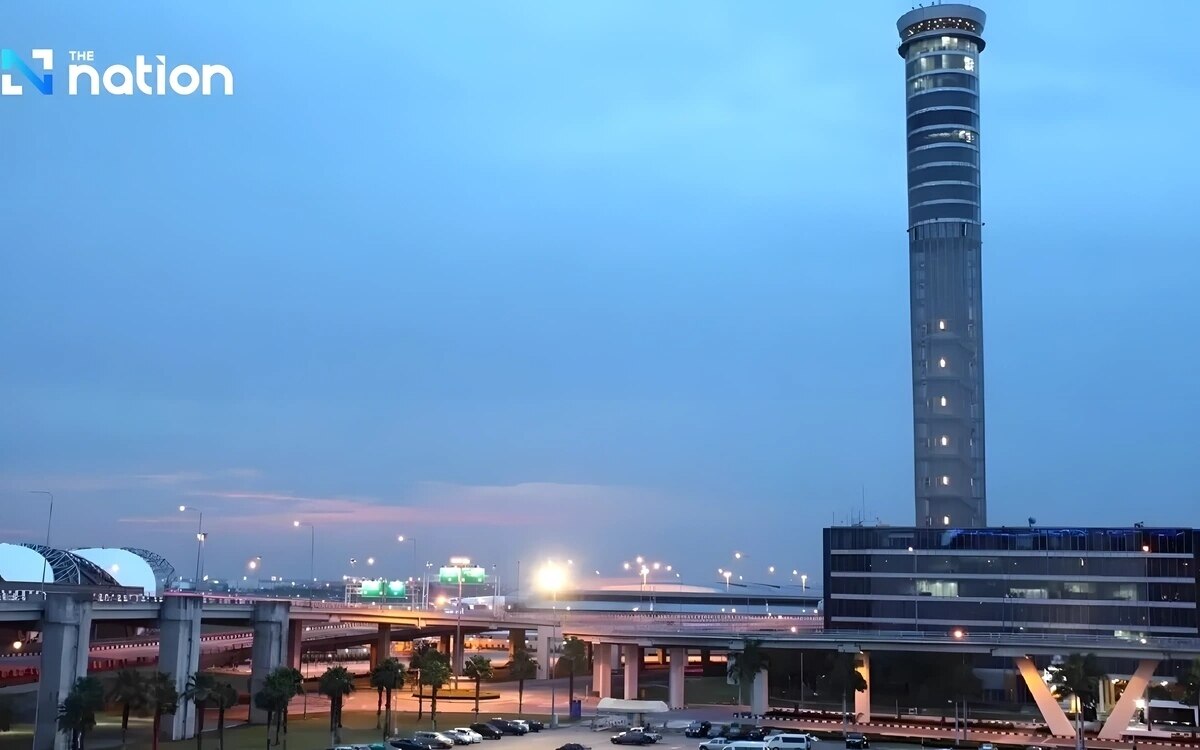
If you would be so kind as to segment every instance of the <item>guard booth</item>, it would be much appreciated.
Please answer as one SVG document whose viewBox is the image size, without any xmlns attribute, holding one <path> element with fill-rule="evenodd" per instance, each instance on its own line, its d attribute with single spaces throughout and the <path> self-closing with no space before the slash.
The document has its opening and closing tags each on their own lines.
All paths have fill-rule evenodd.
<svg viewBox="0 0 1200 750">
<path fill-rule="evenodd" d="M 669 714 L 669 708 L 664 701 L 631 700 L 612 698 L 604 698 L 599 701 L 596 709 L 598 719 L 608 719 L 602 722 L 605 727 L 628 726 L 647 726 L 647 717 L 651 717 L 657 714 Z"/>
</svg>

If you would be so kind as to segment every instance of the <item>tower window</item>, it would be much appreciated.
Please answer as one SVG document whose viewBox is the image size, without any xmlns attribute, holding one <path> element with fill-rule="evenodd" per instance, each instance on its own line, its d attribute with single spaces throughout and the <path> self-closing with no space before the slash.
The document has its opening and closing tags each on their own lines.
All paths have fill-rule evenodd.
<svg viewBox="0 0 1200 750">
<path fill-rule="evenodd" d="M 948 486 L 950 483 L 950 477 L 947 475 L 943 475 L 941 478 L 941 484 L 944 486 Z"/>
<path fill-rule="evenodd" d="M 940 399 L 940 404 L 942 407 L 946 407 L 948 405 L 948 401 L 947 397 L 943 396 Z"/>
<path fill-rule="evenodd" d="M 938 323 L 938 330 L 942 330 L 942 331 L 946 330 L 947 326 L 946 321 L 944 320 L 939 320 Z"/>
<path fill-rule="evenodd" d="M 946 527 L 950 525 L 950 518 L 947 514 L 946 516 L 943 516 L 943 523 Z"/>
<path fill-rule="evenodd" d="M 940 439 L 940 445 L 944 447 L 949 445 L 949 440 L 948 436 L 943 435 Z"/>
<path fill-rule="evenodd" d="M 947 366 L 947 361 L 944 357 L 939 359 L 939 367 L 942 368 L 946 368 Z"/>
</svg>

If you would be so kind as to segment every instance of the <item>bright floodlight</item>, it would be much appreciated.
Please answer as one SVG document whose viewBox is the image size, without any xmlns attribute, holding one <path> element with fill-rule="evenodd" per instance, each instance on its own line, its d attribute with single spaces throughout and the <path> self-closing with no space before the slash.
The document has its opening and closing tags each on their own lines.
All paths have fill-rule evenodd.
<svg viewBox="0 0 1200 750">
<path fill-rule="evenodd" d="M 539 588 L 544 591 L 551 592 L 557 592 L 563 589 L 567 581 L 567 571 L 563 568 L 553 563 L 547 563 L 538 570 L 536 581 Z"/>
<path fill-rule="evenodd" d="M 467 566 L 471 564 L 470 558 L 458 556 L 459 557 L 450 557 L 450 564 L 453 566 Z"/>
<path fill-rule="evenodd" d="M 252 570 L 256 569 L 258 564 L 256 560 L 250 560 L 248 564 L 248 567 Z"/>
<path fill-rule="evenodd" d="M 627 562 L 623 563 L 624 570 L 629 570 L 630 568 L 630 564 Z"/>
<path fill-rule="evenodd" d="M 180 512 L 182 512 L 186 511 L 186 506 L 184 505 L 180 505 L 178 509 L 179 509 Z"/>
<path fill-rule="evenodd" d="M 14 640 L 11 647 L 15 650 L 21 650 L 23 646 L 23 642 L 20 640 Z"/>
<path fill-rule="evenodd" d="M 741 559 L 742 555 L 740 552 L 735 552 L 734 555 L 735 559 Z"/>
<path fill-rule="evenodd" d="M 375 559 L 373 557 L 369 557 L 367 560 L 367 564 L 369 565 L 373 565 L 375 563 Z"/>
<path fill-rule="evenodd" d="M 404 542 L 405 540 L 405 536 L 403 535 L 398 535 L 397 540 L 399 542 Z"/>
<path fill-rule="evenodd" d="M 298 528 L 300 525 L 300 521 L 296 520 L 294 521 L 293 522 L 293 526 Z"/>
</svg>

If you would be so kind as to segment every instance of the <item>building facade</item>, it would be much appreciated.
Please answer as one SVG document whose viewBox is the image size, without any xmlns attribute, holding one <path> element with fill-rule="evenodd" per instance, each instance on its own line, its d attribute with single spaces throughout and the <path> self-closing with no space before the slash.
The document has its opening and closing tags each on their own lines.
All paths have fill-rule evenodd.
<svg viewBox="0 0 1200 750">
<path fill-rule="evenodd" d="M 982 34 L 986 17 L 982 10 L 958 3 L 914 9 L 898 20 L 906 77 L 908 218 L 914 433 L 916 520 L 918 526 L 986 527 L 980 186 L 979 97 L 979 54 L 986 46 Z"/>
<path fill-rule="evenodd" d="M 1076 633 L 1135 638 L 1146 636 L 1200 637 L 1198 610 L 1200 532 L 1187 528 L 1007 528 L 947 529 L 880 527 L 844 527 L 824 529 L 825 579 L 824 621 L 827 629 L 901 630 L 945 633 L 960 628 L 968 632 Z"/>
</svg>

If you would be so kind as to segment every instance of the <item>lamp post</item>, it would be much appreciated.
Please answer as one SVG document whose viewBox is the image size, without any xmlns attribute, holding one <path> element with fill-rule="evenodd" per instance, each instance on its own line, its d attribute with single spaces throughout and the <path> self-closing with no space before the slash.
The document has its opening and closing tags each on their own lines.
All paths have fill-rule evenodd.
<svg viewBox="0 0 1200 750">
<path fill-rule="evenodd" d="M 255 590 L 257 592 L 261 585 L 261 574 L 258 572 L 261 565 L 262 557 L 260 556 L 256 556 L 249 560 L 247 566 L 249 570 L 254 572 L 255 578 Z"/>
<path fill-rule="evenodd" d="M 397 535 L 397 543 L 403 543 L 408 542 L 412 545 L 413 556 L 414 576 L 420 572 L 418 564 L 418 556 L 417 539 L 403 535 Z M 413 592 L 409 592 L 410 608 L 415 610 L 416 606 L 416 600 Z"/>
<path fill-rule="evenodd" d="M 456 677 L 461 671 L 461 665 L 455 656 L 464 652 L 461 625 L 463 601 L 463 568 L 472 564 L 468 557 L 451 557 L 450 562 L 457 572 L 458 594 L 455 642 L 451 659 Z"/>
<path fill-rule="evenodd" d="M 198 516 L 198 525 L 196 534 L 197 542 L 197 552 L 195 574 L 195 589 L 199 592 L 202 574 L 202 554 L 203 544 L 206 539 L 206 535 L 203 529 L 203 510 L 192 506 L 180 505 L 178 509 L 181 512 L 195 512 Z"/>
<path fill-rule="evenodd" d="M 303 526 L 309 527 L 310 531 L 310 582 L 316 582 L 315 571 L 315 527 L 312 523 L 296 520 L 292 522 L 295 528 L 299 528 Z"/>
<path fill-rule="evenodd" d="M 726 570 L 721 572 L 725 580 L 727 593 L 730 589 L 730 579 L 732 575 L 732 571 Z"/>
<path fill-rule="evenodd" d="M 48 549 L 50 545 L 50 539 L 51 525 L 53 516 L 54 496 L 52 492 L 48 491 L 30 491 L 30 494 L 46 495 L 49 499 L 49 508 L 46 531 L 45 545 Z M 47 559 L 45 554 L 43 554 L 43 568 L 41 580 L 43 596 L 45 591 L 45 584 L 47 565 Z"/>
</svg>

